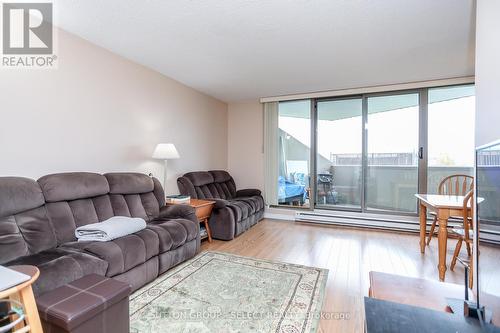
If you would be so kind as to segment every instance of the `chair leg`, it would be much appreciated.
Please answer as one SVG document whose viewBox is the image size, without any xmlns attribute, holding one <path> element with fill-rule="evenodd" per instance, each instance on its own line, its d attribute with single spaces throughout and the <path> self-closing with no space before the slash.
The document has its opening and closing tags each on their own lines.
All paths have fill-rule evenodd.
<svg viewBox="0 0 500 333">
<path fill-rule="evenodd" d="M 458 256 L 459 255 L 463 240 L 461 239 L 459 239 L 456 245 L 456 247 L 453 256 L 450 266 L 450 270 L 452 270 L 453 271 L 456 264 L 456 263 Z"/>
<path fill-rule="evenodd" d="M 466 242 L 466 247 L 468 256 L 471 257 L 472 255 L 471 247 L 469 242 Z"/>
<path fill-rule="evenodd" d="M 434 234 L 437 222 L 437 216 L 435 216 L 432 224 L 430 230 L 427 242 L 427 245 L 429 245 L 432 238 Z"/>
</svg>

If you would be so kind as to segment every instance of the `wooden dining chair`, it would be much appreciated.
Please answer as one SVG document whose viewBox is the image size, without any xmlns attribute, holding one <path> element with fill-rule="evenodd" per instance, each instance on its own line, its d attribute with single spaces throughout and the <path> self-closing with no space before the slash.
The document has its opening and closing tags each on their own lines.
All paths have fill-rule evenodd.
<svg viewBox="0 0 500 333">
<path fill-rule="evenodd" d="M 455 174 L 446 177 L 442 179 L 438 187 L 438 195 L 457 195 L 464 196 L 473 189 L 474 177 L 468 175 L 462 174 Z M 428 246 L 435 232 L 436 227 L 437 223 L 437 215 L 434 213 L 429 213 L 434 216 L 427 241 Z"/>
<path fill-rule="evenodd" d="M 458 239 L 453 256 L 450 266 L 450 269 L 453 271 L 458 260 L 465 266 L 469 268 L 469 287 L 472 288 L 473 281 L 472 266 L 472 260 L 470 260 L 471 254 L 471 246 L 473 243 L 473 239 L 474 235 L 472 219 L 474 214 L 473 209 L 473 199 L 474 201 L 473 189 L 465 195 L 463 202 L 463 207 L 462 226 L 450 228 L 450 232 L 457 236 Z M 468 259 L 463 259 L 459 258 L 459 256 L 462 245 L 465 241 L 467 247 Z"/>
</svg>

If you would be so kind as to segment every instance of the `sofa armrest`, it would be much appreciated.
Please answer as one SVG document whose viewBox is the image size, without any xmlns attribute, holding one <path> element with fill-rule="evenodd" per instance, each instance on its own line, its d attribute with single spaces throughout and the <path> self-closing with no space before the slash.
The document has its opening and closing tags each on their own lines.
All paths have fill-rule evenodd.
<svg viewBox="0 0 500 333">
<path fill-rule="evenodd" d="M 225 208 L 229 203 L 229 201 L 222 199 L 217 199 L 213 198 L 215 199 L 208 199 L 215 201 L 215 203 L 214 208 L 217 209 Z"/>
<path fill-rule="evenodd" d="M 177 204 L 175 205 L 167 205 L 160 208 L 159 218 L 164 218 L 171 219 L 182 218 L 190 220 L 197 223 L 198 221 L 195 213 L 195 209 L 189 205 Z"/>
<path fill-rule="evenodd" d="M 255 196 L 259 196 L 261 195 L 261 191 L 257 189 L 244 189 L 236 191 L 236 197 L 246 197 Z"/>
</svg>

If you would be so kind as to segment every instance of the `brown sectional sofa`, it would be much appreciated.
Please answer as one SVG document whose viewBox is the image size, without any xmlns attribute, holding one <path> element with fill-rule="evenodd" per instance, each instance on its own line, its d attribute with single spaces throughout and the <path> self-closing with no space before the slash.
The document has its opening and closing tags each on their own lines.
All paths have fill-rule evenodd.
<svg viewBox="0 0 500 333">
<path fill-rule="evenodd" d="M 208 199 L 216 201 L 215 206 L 210 219 L 209 224 L 213 238 L 224 240 L 230 240 L 239 235 L 260 221 L 263 217 L 265 206 L 261 191 L 257 189 L 247 189 L 237 190 L 234 180 L 228 172 L 220 170 L 214 170 L 212 171 L 202 171 L 186 173 L 177 180 L 178 187 L 181 194 L 190 196 L 197 199 Z"/>
<path fill-rule="evenodd" d="M 128 282 L 136 290 L 172 267 L 194 256 L 200 248 L 199 224 L 192 208 L 188 206 L 165 206 L 164 193 L 158 180 L 139 173 L 111 173 L 103 175 L 92 173 L 64 173 L 45 176 L 36 181 L 18 177 L 0 177 L 0 265 L 36 265 L 42 273 L 34 286 L 35 294 L 40 295 L 92 273 Z M 76 227 L 105 220 L 113 216 L 141 217 L 147 221 L 147 228 L 136 233 L 107 242 L 78 242 L 74 234 Z"/>
</svg>

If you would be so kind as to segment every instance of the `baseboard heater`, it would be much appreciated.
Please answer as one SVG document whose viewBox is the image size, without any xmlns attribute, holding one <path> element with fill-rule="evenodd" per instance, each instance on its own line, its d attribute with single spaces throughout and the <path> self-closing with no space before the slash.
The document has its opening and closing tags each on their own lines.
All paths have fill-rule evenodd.
<svg viewBox="0 0 500 333">
<path fill-rule="evenodd" d="M 404 232 L 419 233 L 419 225 L 418 218 L 414 217 L 398 216 L 374 216 L 374 214 L 354 214 L 350 215 L 325 212 L 308 211 L 308 212 L 297 211 L 295 214 L 295 221 L 300 222 L 331 225 L 335 225 L 349 227 L 354 227 Z M 481 241 L 488 243 L 500 245 L 500 230 L 492 230 L 486 229 L 481 231 L 480 236 Z M 431 220 L 427 220 L 428 230 L 432 222 Z M 453 225 L 454 221 L 449 224 Z"/>
</svg>

